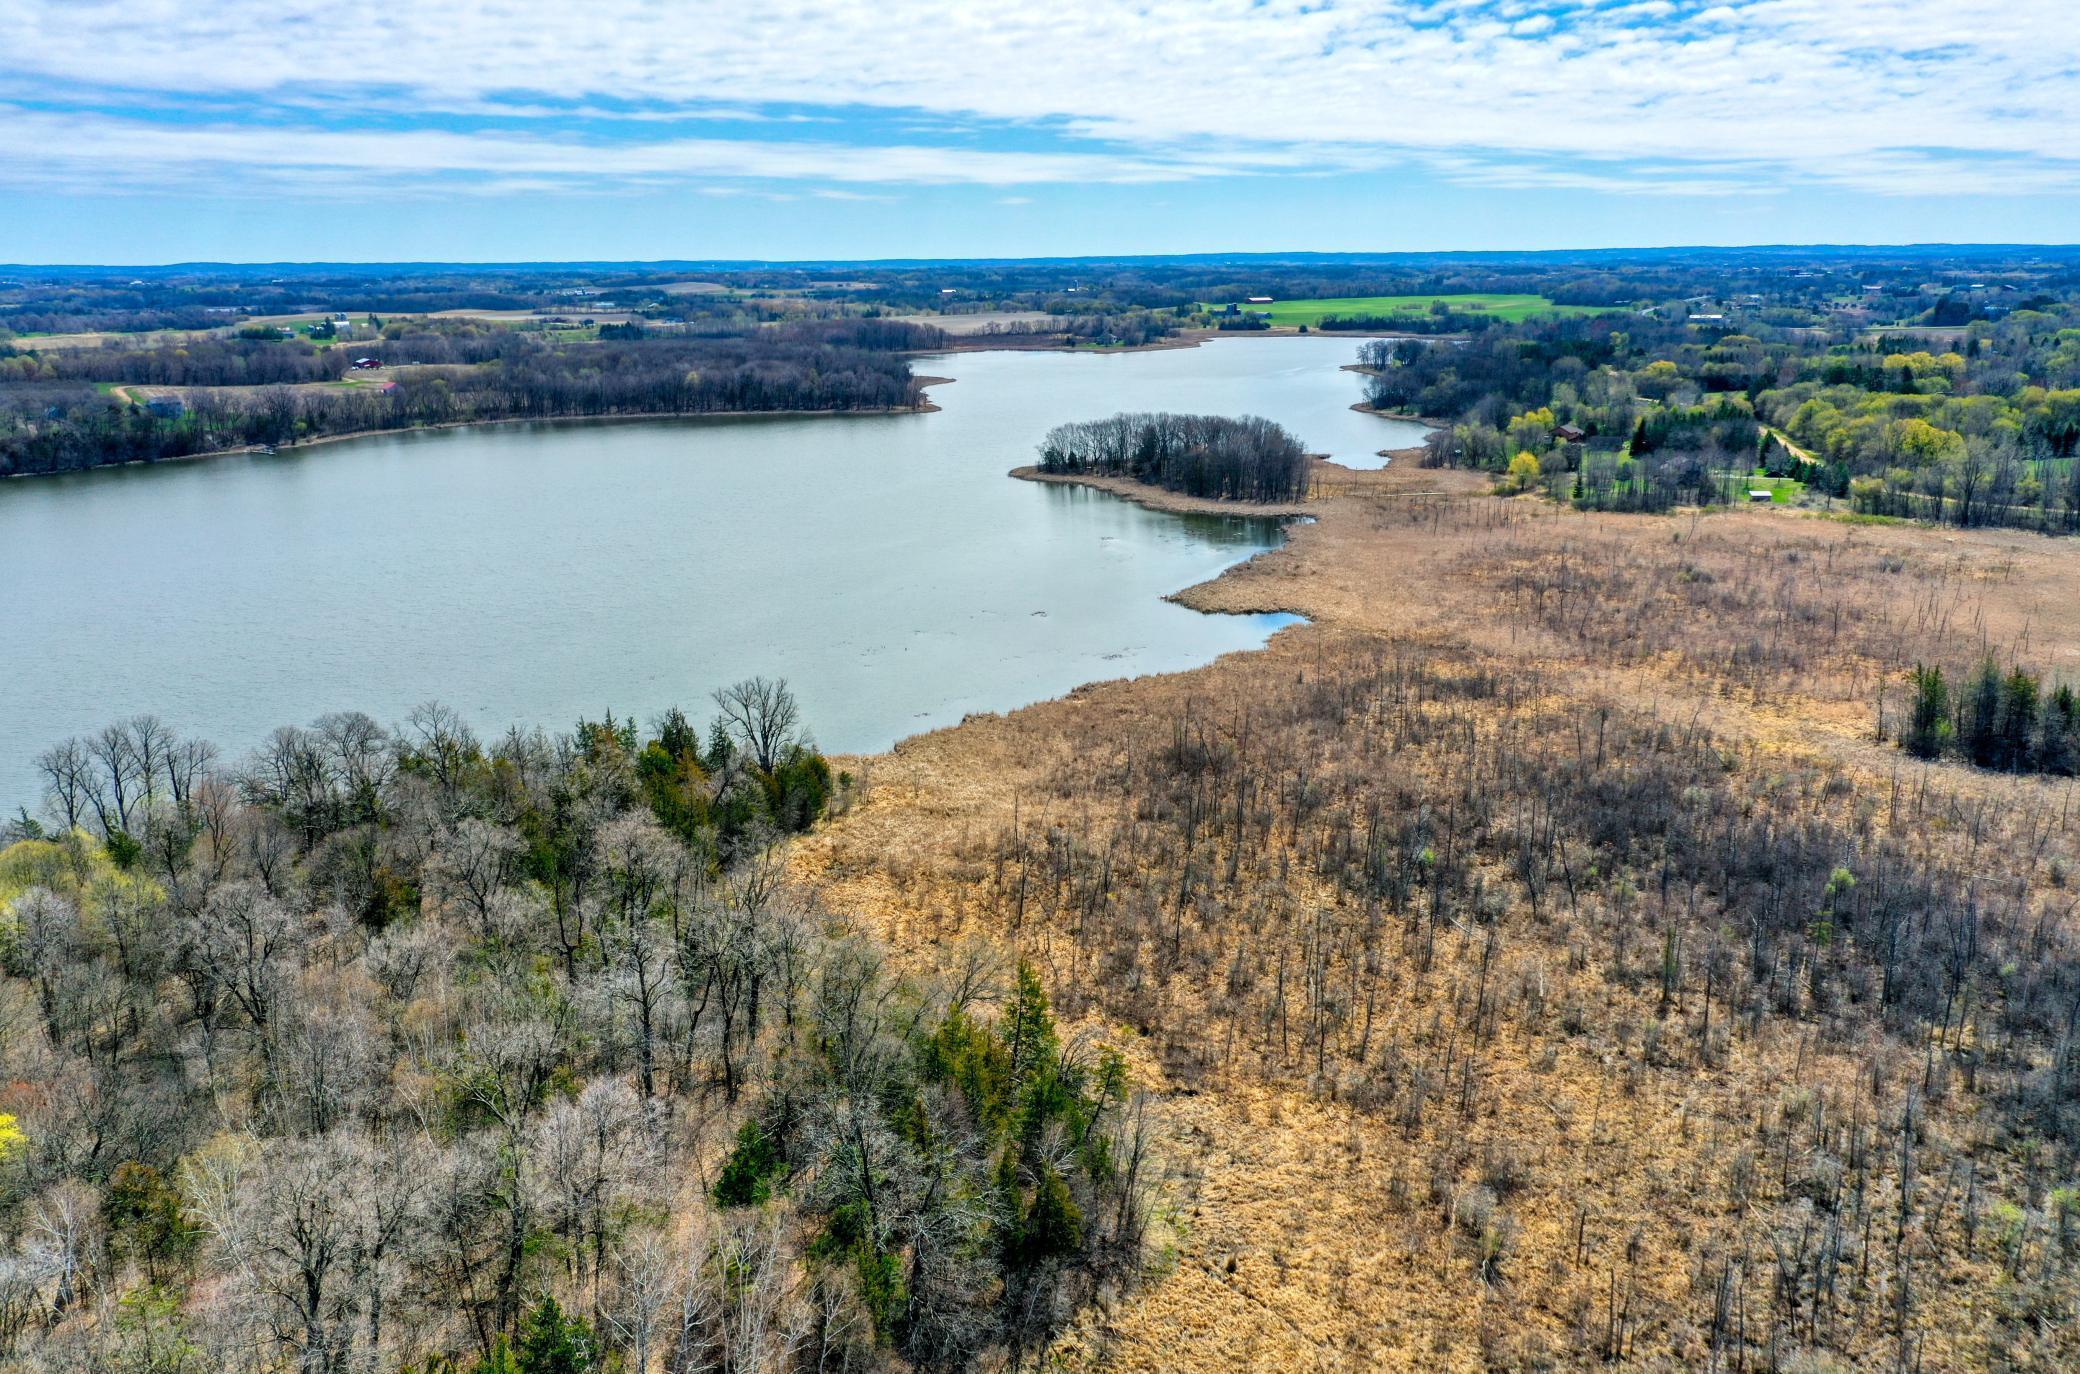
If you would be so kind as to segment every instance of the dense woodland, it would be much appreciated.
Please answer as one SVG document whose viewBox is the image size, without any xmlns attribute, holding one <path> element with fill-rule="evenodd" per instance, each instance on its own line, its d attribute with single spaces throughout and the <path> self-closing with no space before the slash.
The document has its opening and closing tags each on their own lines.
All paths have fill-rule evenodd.
<svg viewBox="0 0 2080 1374">
<path fill-rule="evenodd" d="M 158 346 L 55 349 L 0 357 L 0 475 L 65 471 L 103 464 L 186 456 L 251 445 L 280 445 L 325 435 L 493 419 L 734 412 L 881 410 L 919 405 L 922 395 L 902 351 L 936 343 L 938 331 L 886 320 L 804 322 L 726 335 L 654 334 L 573 342 L 508 329 L 391 324 L 366 341 L 322 349 L 303 339 L 213 339 Z M 119 382 L 189 387 L 174 406 L 140 404 L 103 392 L 95 383 Z M 386 385 L 338 385 L 357 353 L 378 352 L 394 363 Z"/>
<path fill-rule="evenodd" d="M 1147 1221 L 1146 1111 L 1116 1053 L 1058 1032 L 1036 975 L 978 944 L 942 979 L 899 977 L 877 946 L 781 882 L 773 843 L 854 797 L 807 743 L 785 684 L 755 679 L 720 693 L 706 734 L 672 711 L 647 732 L 610 720 L 483 741 L 438 705 L 389 730 L 353 713 L 282 731 L 236 767 L 146 716 L 49 750 L 46 819 L 19 818 L 0 865 L 0 1315 L 0 1367 L 25 1371 L 568 1374 L 608 1371 L 960 1369 L 1035 1352 L 1079 1306 L 1135 1280 Z"/>
<path fill-rule="evenodd" d="M 1043 473 L 1121 476 L 1195 497 L 1252 501 L 1286 501 L 1302 499 L 1308 491 L 1310 459 L 1299 440 L 1277 423 L 1252 416 L 1236 418 L 1155 413 L 1121 414 L 1102 420 L 1069 423 L 1052 428 L 1039 447 Z"/>
</svg>

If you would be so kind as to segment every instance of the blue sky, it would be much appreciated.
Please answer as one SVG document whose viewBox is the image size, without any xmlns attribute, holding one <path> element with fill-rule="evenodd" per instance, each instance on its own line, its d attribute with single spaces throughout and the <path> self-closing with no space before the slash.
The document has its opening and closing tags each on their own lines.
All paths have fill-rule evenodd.
<svg viewBox="0 0 2080 1374">
<path fill-rule="evenodd" d="M 1036 4 L 472 0 L 356 6 L 346 0 L 0 0 L 0 260 L 35 262 L 321 259 L 789 258 L 1558 247 L 1753 242 L 2072 241 L 2080 238 L 2080 7 L 2069 0 L 1589 0 L 1115 0 Z"/>
</svg>

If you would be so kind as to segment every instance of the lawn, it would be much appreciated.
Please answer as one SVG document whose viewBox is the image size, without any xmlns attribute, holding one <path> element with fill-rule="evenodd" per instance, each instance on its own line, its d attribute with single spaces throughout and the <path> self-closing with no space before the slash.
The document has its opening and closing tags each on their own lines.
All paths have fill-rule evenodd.
<svg viewBox="0 0 2080 1374">
<path fill-rule="evenodd" d="M 1454 313 L 1479 312 L 1512 324 L 1539 315 L 1593 315 L 1614 307 L 1561 306 L 1538 294 L 1471 293 L 1433 296 L 1421 295 L 1274 301 L 1268 304 L 1239 303 L 1242 310 L 1268 317 L 1273 326 L 1316 326 L 1324 317 L 1417 316 L 1428 314 L 1433 301 L 1443 301 Z"/>
<path fill-rule="evenodd" d="M 1783 505 L 1795 502 L 1804 492 L 1805 484 L 1797 479 L 1786 477 L 1770 477 L 1757 472 L 1746 475 L 1732 476 L 1726 478 L 1734 489 L 1735 505 L 1745 500 L 1749 490 L 1770 490 L 1773 504 Z"/>
</svg>

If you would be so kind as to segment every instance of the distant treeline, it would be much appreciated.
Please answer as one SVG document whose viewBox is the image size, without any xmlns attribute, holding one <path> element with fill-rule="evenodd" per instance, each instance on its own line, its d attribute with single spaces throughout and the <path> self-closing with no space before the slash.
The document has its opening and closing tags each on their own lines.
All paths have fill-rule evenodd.
<svg viewBox="0 0 2080 1374">
<path fill-rule="evenodd" d="M 339 376 L 354 350 L 311 351 L 305 346 L 237 340 L 191 345 L 189 350 L 97 350 L 38 354 L 34 372 L 0 388 L 0 475 L 54 472 L 207 453 L 254 444 L 284 444 L 324 435 L 505 418 L 734 412 L 875 410 L 915 406 L 922 394 L 900 350 L 931 346 L 939 331 L 895 322 L 864 320 L 790 325 L 724 337 L 680 335 L 567 343 L 515 332 L 393 340 L 367 348 L 431 366 L 401 368 L 392 387 L 238 386 L 238 378 L 317 381 Z M 176 405 L 140 406 L 96 391 L 91 382 L 111 370 L 227 389 L 190 392 Z"/>
<path fill-rule="evenodd" d="M 1142 346 L 1177 333 L 1177 318 L 1140 309 L 1114 312 L 1092 309 L 1090 303 L 1074 304 L 1056 301 L 1047 304 L 1052 313 L 1048 319 L 996 321 L 984 326 L 978 333 L 984 336 L 1060 336 L 1064 342 L 1126 347 Z"/>
<path fill-rule="evenodd" d="M 1315 329 L 1325 332 L 1386 332 L 1423 335 L 1473 333 L 1486 329 L 1499 323 L 1494 316 L 1480 312 L 1431 311 L 1403 313 L 1341 316 L 1327 314 L 1318 323 Z"/>
<path fill-rule="evenodd" d="M 156 346 L 112 342 L 96 348 L 55 348 L 37 351 L 0 347 L 0 384 L 39 382 L 123 383 L 153 386 L 251 386 L 336 381 L 346 374 L 356 354 L 351 350 L 320 348 L 305 340 L 204 337 Z M 436 356 L 425 361 L 448 361 Z"/>
<path fill-rule="evenodd" d="M 1259 501 L 1297 500 L 1305 496 L 1309 483 L 1309 459 L 1300 441 L 1281 426 L 1264 418 L 1122 413 L 1107 419 L 1063 424 L 1051 430 L 1040 447 L 1042 471 L 1118 475 L 1197 497 Z"/>
</svg>

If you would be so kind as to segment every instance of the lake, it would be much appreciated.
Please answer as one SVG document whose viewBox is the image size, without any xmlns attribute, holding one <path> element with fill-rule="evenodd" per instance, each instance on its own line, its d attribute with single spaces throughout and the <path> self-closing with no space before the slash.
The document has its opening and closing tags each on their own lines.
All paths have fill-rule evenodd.
<svg viewBox="0 0 2080 1374">
<path fill-rule="evenodd" d="M 1349 410 L 1361 393 L 1350 339 L 1252 338 L 1140 353 L 970 352 L 918 359 L 918 374 L 956 379 L 932 391 L 938 414 L 519 424 L 361 439 L 270 456 L 244 455 L 0 483 L 0 795 L 0 812 L 38 801 L 33 755 L 54 742 L 145 711 L 238 757 L 275 727 L 350 708 L 390 723 L 426 699 L 447 701 L 487 733 L 517 722 L 560 730 L 609 710 L 642 721 L 675 702 L 704 721 L 712 689 L 755 672 L 788 677 L 823 748 L 868 752 L 975 711 L 1011 709 L 1099 679 L 1184 669 L 1262 642 L 1290 616 L 1204 616 L 1161 599 L 1280 542 L 1275 521 L 1155 513 L 1097 492 L 1009 480 L 1051 425 L 1130 409 L 1264 414 L 1349 466 L 1377 466 L 1376 450 L 1419 443 L 1422 428 Z"/>
</svg>

